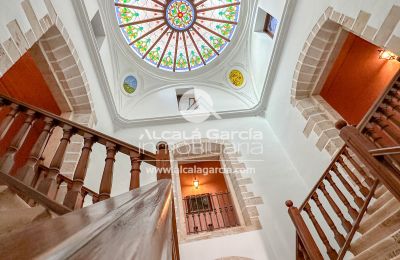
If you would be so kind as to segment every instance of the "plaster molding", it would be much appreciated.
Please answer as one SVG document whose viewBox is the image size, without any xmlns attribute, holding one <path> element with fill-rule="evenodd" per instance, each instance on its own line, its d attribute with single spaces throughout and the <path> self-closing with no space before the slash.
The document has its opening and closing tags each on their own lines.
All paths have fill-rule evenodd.
<svg viewBox="0 0 400 260">
<path fill-rule="evenodd" d="M 89 52 L 99 79 L 101 89 L 112 118 L 113 118 L 115 129 L 120 129 L 128 127 L 157 125 L 162 124 L 174 124 L 187 122 L 181 115 L 164 117 L 158 119 L 150 118 L 146 118 L 138 120 L 126 120 L 118 113 L 117 106 L 112 93 L 111 88 L 105 75 L 105 70 L 98 52 L 94 34 L 90 25 L 90 21 L 84 5 L 83 0 L 75 0 L 73 4 L 83 31 L 83 35 L 88 45 Z M 270 63 L 260 98 L 255 106 L 246 109 L 223 111 L 218 112 L 222 119 L 259 116 L 264 114 L 267 107 L 270 94 L 280 58 L 290 24 L 292 15 L 296 4 L 296 0 L 286 0 L 284 9 L 275 44 L 272 54 Z M 251 31 L 252 25 L 248 24 L 247 30 Z M 225 51 L 231 54 L 235 49 Z M 126 55 L 134 55 L 130 50 Z M 252 39 L 248 39 L 248 45 Z M 215 120 L 212 117 L 208 120 Z"/>
</svg>

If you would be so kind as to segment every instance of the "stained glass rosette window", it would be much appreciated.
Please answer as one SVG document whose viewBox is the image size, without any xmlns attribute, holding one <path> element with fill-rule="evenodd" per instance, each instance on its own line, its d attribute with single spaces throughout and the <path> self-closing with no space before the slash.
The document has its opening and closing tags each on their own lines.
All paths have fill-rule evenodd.
<svg viewBox="0 0 400 260">
<path fill-rule="evenodd" d="M 120 29 L 127 43 L 138 56 L 154 66 L 168 71 L 181 72 L 195 70 L 208 64 L 218 57 L 231 41 L 239 20 L 240 6 L 240 0 L 119 0 L 115 0 L 115 9 Z"/>
</svg>

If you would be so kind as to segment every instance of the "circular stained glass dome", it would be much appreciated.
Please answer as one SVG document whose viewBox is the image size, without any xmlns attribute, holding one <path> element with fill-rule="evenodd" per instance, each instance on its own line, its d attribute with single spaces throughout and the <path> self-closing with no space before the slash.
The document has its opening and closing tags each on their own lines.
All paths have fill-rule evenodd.
<svg viewBox="0 0 400 260">
<path fill-rule="evenodd" d="M 240 8 L 240 0 L 115 0 L 115 9 L 120 29 L 127 43 L 138 56 L 154 66 L 168 71 L 181 72 L 195 70 L 208 64 L 218 57 L 231 41 L 238 23 Z"/>
</svg>

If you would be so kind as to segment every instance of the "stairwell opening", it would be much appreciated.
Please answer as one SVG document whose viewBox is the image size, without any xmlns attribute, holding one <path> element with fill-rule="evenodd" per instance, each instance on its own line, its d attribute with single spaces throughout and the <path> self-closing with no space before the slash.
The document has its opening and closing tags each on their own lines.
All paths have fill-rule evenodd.
<svg viewBox="0 0 400 260">
<path fill-rule="evenodd" d="M 173 190 L 179 240 L 182 243 L 224 236 L 261 229 L 257 205 L 263 204 L 262 198 L 257 196 L 249 189 L 253 179 L 245 176 L 247 170 L 245 164 L 240 161 L 240 155 L 234 152 L 232 144 L 222 140 L 197 139 L 185 141 L 174 145 L 171 151 L 171 161 Z"/>
</svg>

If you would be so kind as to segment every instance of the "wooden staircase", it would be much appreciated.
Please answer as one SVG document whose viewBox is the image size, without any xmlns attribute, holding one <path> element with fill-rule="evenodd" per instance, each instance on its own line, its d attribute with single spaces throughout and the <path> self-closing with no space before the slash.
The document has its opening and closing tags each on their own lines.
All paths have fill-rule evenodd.
<svg viewBox="0 0 400 260">
<path fill-rule="evenodd" d="M 87 258 L 108 259 L 179 259 L 179 251 L 171 187 L 169 150 L 167 144 L 162 142 L 158 144 L 156 155 L 91 129 L 11 98 L 0 95 L 0 112 L 6 115 L 0 122 L 0 143 L 7 143 L 7 149 L 0 156 L 0 251 L 3 259 L 64 259 L 68 258 L 77 259 Z M 96 143 L 105 148 L 104 166 L 98 193 L 84 186 L 91 154 Z M 127 185 L 125 194 L 112 198 L 112 183 L 117 153 L 127 156 L 130 161 L 130 181 Z M 83 145 L 72 178 L 62 175 L 61 170 L 71 138 L 80 138 Z M 34 124 L 42 124 L 41 131 L 22 166 L 17 161 Z M 140 170 L 143 163 L 149 167 L 155 167 L 158 181 L 144 187 L 140 186 Z M 60 141 L 55 146 L 54 156 L 48 166 L 44 165 L 43 154 L 48 147 L 50 138 L 54 135 L 56 129 L 61 129 Z M 6 136 L 12 137 L 8 143 L 3 141 Z M 14 127 L 17 121 L 22 122 L 19 127 Z"/>
<path fill-rule="evenodd" d="M 343 120 L 335 125 L 340 131 L 340 135 L 346 144 L 337 154 L 329 166 L 300 207 L 294 207 L 293 201 L 287 201 L 288 211 L 296 229 L 296 245 L 297 259 L 374 259 L 400 259 L 400 78 L 398 78 L 382 97 L 374 106 L 360 125 L 356 127 L 347 125 Z"/>
</svg>

